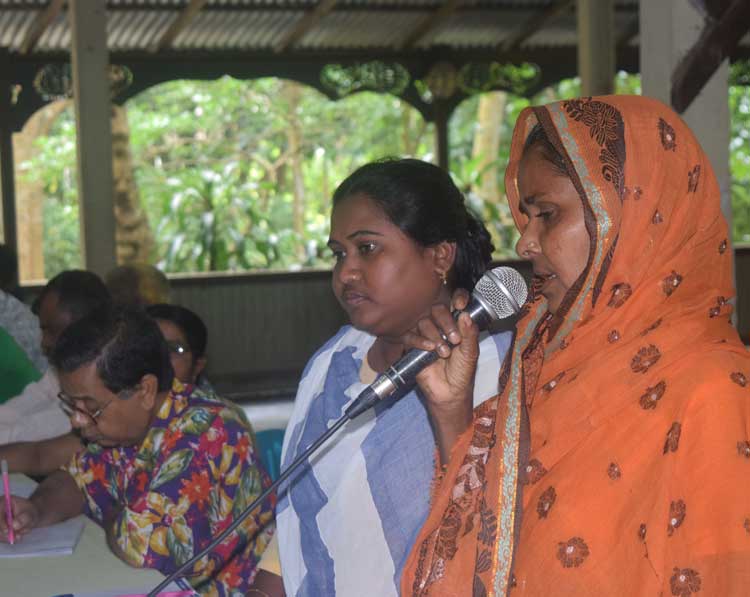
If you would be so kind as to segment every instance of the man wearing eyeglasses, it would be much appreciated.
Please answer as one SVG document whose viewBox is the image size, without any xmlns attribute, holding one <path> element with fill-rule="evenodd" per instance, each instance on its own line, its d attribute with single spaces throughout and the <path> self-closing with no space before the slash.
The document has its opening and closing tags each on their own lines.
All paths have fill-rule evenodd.
<svg viewBox="0 0 750 597">
<path fill-rule="evenodd" d="M 83 513 L 104 527 L 109 545 L 115 554 L 132 566 L 154 568 L 168 574 L 206 545 L 271 483 L 255 454 L 248 423 L 241 412 L 209 393 L 184 385 L 174 378 L 168 347 L 156 323 L 143 312 L 106 310 L 89 315 L 68 327 L 58 341 L 50 361 L 58 372 L 61 389 L 58 397 L 73 426 L 87 443 L 86 449 L 77 453 L 66 467 L 46 478 L 28 500 L 13 497 L 16 538 L 36 527 L 52 524 Z M 273 504 L 268 502 L 246 520 L 238 532 L 194 566 L 187 578 L 200 591 L 216 595 L 244 594 L 255 575 L 257 562 L 273 532 Z M 0 541 L 7 540 L 7 527 L 0 521 Z M 4 519 L 4 505 L 0 505 L 0 518 Z"/>
<path fill-rule="evenodd" d="M 60 408 L 57 396 L 60 389 L 55 368 L 49 368 L 41 379 L 28 385 L 22 393 L 0 406 L 0 457 L 8 461 L 11 471 L 35 475 L 43 475 L 62 466 L 73 452 L 80 448 L 80 442 L 76 435 L 70 433 L 71 427 L 69 419 Z M 38 315 L 41 329 L 41 350 L 48 358 L 59 337 L 69 325 L 92 312 L 111 304 L 110 296 L 102 280 L 95 273 L 79 270 L 68 270 L 57 275 L 47 283 L 34 305 L 34 312 Z"/>
</svg>

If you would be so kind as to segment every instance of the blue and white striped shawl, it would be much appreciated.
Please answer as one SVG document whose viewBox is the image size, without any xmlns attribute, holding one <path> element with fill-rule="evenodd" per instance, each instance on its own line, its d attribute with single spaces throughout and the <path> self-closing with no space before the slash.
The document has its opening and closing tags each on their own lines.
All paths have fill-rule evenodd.
<svg viewBox="0 0 750 597">
<path fill-rule="evenodd" d="M 417 393 L 413 391 L 398 402 L 390 401 L 348 423 L 294 480 L 289 491 L 279 502 L 277 510 L 277 529 L 282 570 L 286 594 L 290 597 L 365 596 L 396 597 L 403 563 L 429 510 L 429 492 L 434 470 L 435 442 L 426 411 Z M 318 351 L 308 363 L 299 386 L 293 413 L 287 428 L 282 455 L 282 470 L 331 425 L 365 386 L 360 380 L 360 367 L 375 337 L 346 325 Z M 475 385 L 474 404 L 479 404 L 497 393 L 498 373 L 511 339 L 510 332 L 484 337 L 480 344 L 480 355 Z"/>
</svg>

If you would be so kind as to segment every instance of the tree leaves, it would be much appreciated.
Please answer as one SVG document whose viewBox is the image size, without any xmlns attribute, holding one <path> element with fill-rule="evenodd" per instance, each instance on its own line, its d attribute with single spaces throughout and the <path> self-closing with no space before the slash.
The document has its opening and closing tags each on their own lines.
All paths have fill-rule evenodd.
<svg viewBox="0 0 750 597">
<path fill-rule="evenodd" d="M 157 265 L 169 272 L 268 269 L 296 269 L 307 266 L 325 267 L 331 264 L 327 246 L 331 194 L 337 185 L 358 166 L 384 156 L 410 156 L 434 161 L 434 125 L 425 122 L 418 112 L 394 96 L 364 92 L 333 102 L 311 88 L 302 87 L 296 111 L 291 114 L 287 96 L 281 90 L 297 84 L 271 78 L 245 82 L 225 77 L 215 81 L 175 81 L 152 87 L 127 102 L 136 183 L 156 238 Z M 71 109 L 61 115 L 49 136 L 38 139 L 39 156 L 20 165 L 19 185 L 31 180 L 42 182 L 46 192 L 44 248 L 47 276 L 81 265 L 75 168 L 75 128 Z M 733 64 L 729 106 L 732 117 L 731 166 L 735 240 L 750 241 L 750 89 L 744 85 L 750 62 Z M 471 151 L 476 131 L 478 95 L 464 101 L 454 113 L 449 124 L 451 170 L 460 188 L 470 191 L 480 173 Z M 498 155 L 480 163 L 497 170 L 500 187 L 508 157 L 510 135 L 518 113 L 526 106 L 580 95 L 580 80 L 569 78 L 529 99 L 509 94 Z M 489 227 L 496 245 L 496 258 L 513 256 L 517 234 L 506 204 L 468 192 L 468 202 Z M 288 131 L 292 121 L 298 124 L 305 195 L 303 231 L 293 231 L 293 181 Z M 619 73 L 616 81 L 618 93 L 640 93 L 640 77 Z"/>
</svg>

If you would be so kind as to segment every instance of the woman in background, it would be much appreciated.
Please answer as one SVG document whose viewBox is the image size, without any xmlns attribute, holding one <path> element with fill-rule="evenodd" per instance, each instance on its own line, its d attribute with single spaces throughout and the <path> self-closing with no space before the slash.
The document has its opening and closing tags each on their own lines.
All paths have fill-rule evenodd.
<svg viewBox="0 0 750 597">
<path fill-rule="evenodd" d="M 205 324 L 197 314 L 183 306 L 161 303 L 146 307 L 147 314 L 155 320 L 167 343 L 170 355 L 170 359 L 176 378 L 183 383 L 197 385 L 205 390 L 211 390 L 210 385 L 202 375 L 207 363 L 206 350 L 208 333 Z"/>
<path fill-rule="evenodd" d="M 448 468 L 406 567 L 401 584 L 402 596 L 450 597 L 469 595 L 517 596 L 690 595 L 737 597 L 747 594 L 750 583 L 750 494 L 745 483 L 750 473 L 750 358 L 731 323 L 732 259 L 726 223 L 720 211 L 720 192 L 709 161 L 686 125 L 667 106 L 646 97 L 613 96 L 572 100 L 524 110 L 515 126 L 505 190 L 521 236 L 516 251 L 532 263 L 535 277 L 534 291 L 518 324 L 511 356 L 501 371 L 501 395 L 475 409 L 473 421 L 456 441 L 442 446 Z M 463 340 L 449 358 L 424 371 L 421 379 L 433 423 L 439 430 L 445 408 L 470 414 L 472 324 L 464 318 L 458 323 Z M 427 349 L 442 340 L 426 326 L 427 337 L 411 338 L 409 344 Z M 435 310 L 432 320 L 437 330 L 454 325 L 447 311 Z"/>
<path fill-rule="evenodd" d="M 364 166 L 348 177 L 334 193 L 329 246 L 334 254 L 333 291 L 351 320 L 312 357 L 304 372 L 284 442 L 282 469 L 336 421 L 363 389 L 405 353 L 401 337 L 427 314 L 434 303 L 448 304 L 454 288 L 472 288 L 490 262 L 492 247 L 487 230 L 466 208 L 463 197 L 447 173 L 433 165 L 413 159 L 379 161 Z M 397 596 L 402 565 L 429 508 L 429 487 L 434 475 L 436 443 L 420 393 L 412 391 L 399 401 L 387 400 L 345 427 L 292 483 L 277 509 L 281 565 L 286 595 L 300 597 L 338 596 Z M 497 371 L 505 355 L 509 333 L 484 337 L 474 389 L 474 401 L 479 404 L 497 392 Z"/>
</svg>

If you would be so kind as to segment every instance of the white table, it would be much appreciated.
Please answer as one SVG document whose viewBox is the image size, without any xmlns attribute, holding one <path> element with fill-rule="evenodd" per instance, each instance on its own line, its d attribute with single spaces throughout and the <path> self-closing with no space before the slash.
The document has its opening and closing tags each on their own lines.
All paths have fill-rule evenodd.
<svg viewBox="0 0 750 597">
<path fill-rule="evenodd" d="M 103 530 L 92 521 L 87 520 L 81 537 L 73 554 L 63 556 L 24 558 L 0 558 L 0 594 L 4 597 L 49 597 L 67 593 L 95 595 L 99 591 L 110 595 L 112 590 L 126 590 L 125 592 L 147 592 L 165 578 L 157 571 L 130 567 L 115 556 L 108 548 Z M 21 476 L 11 475 L 11 485 L 20 480 Z"/>
</svg>

